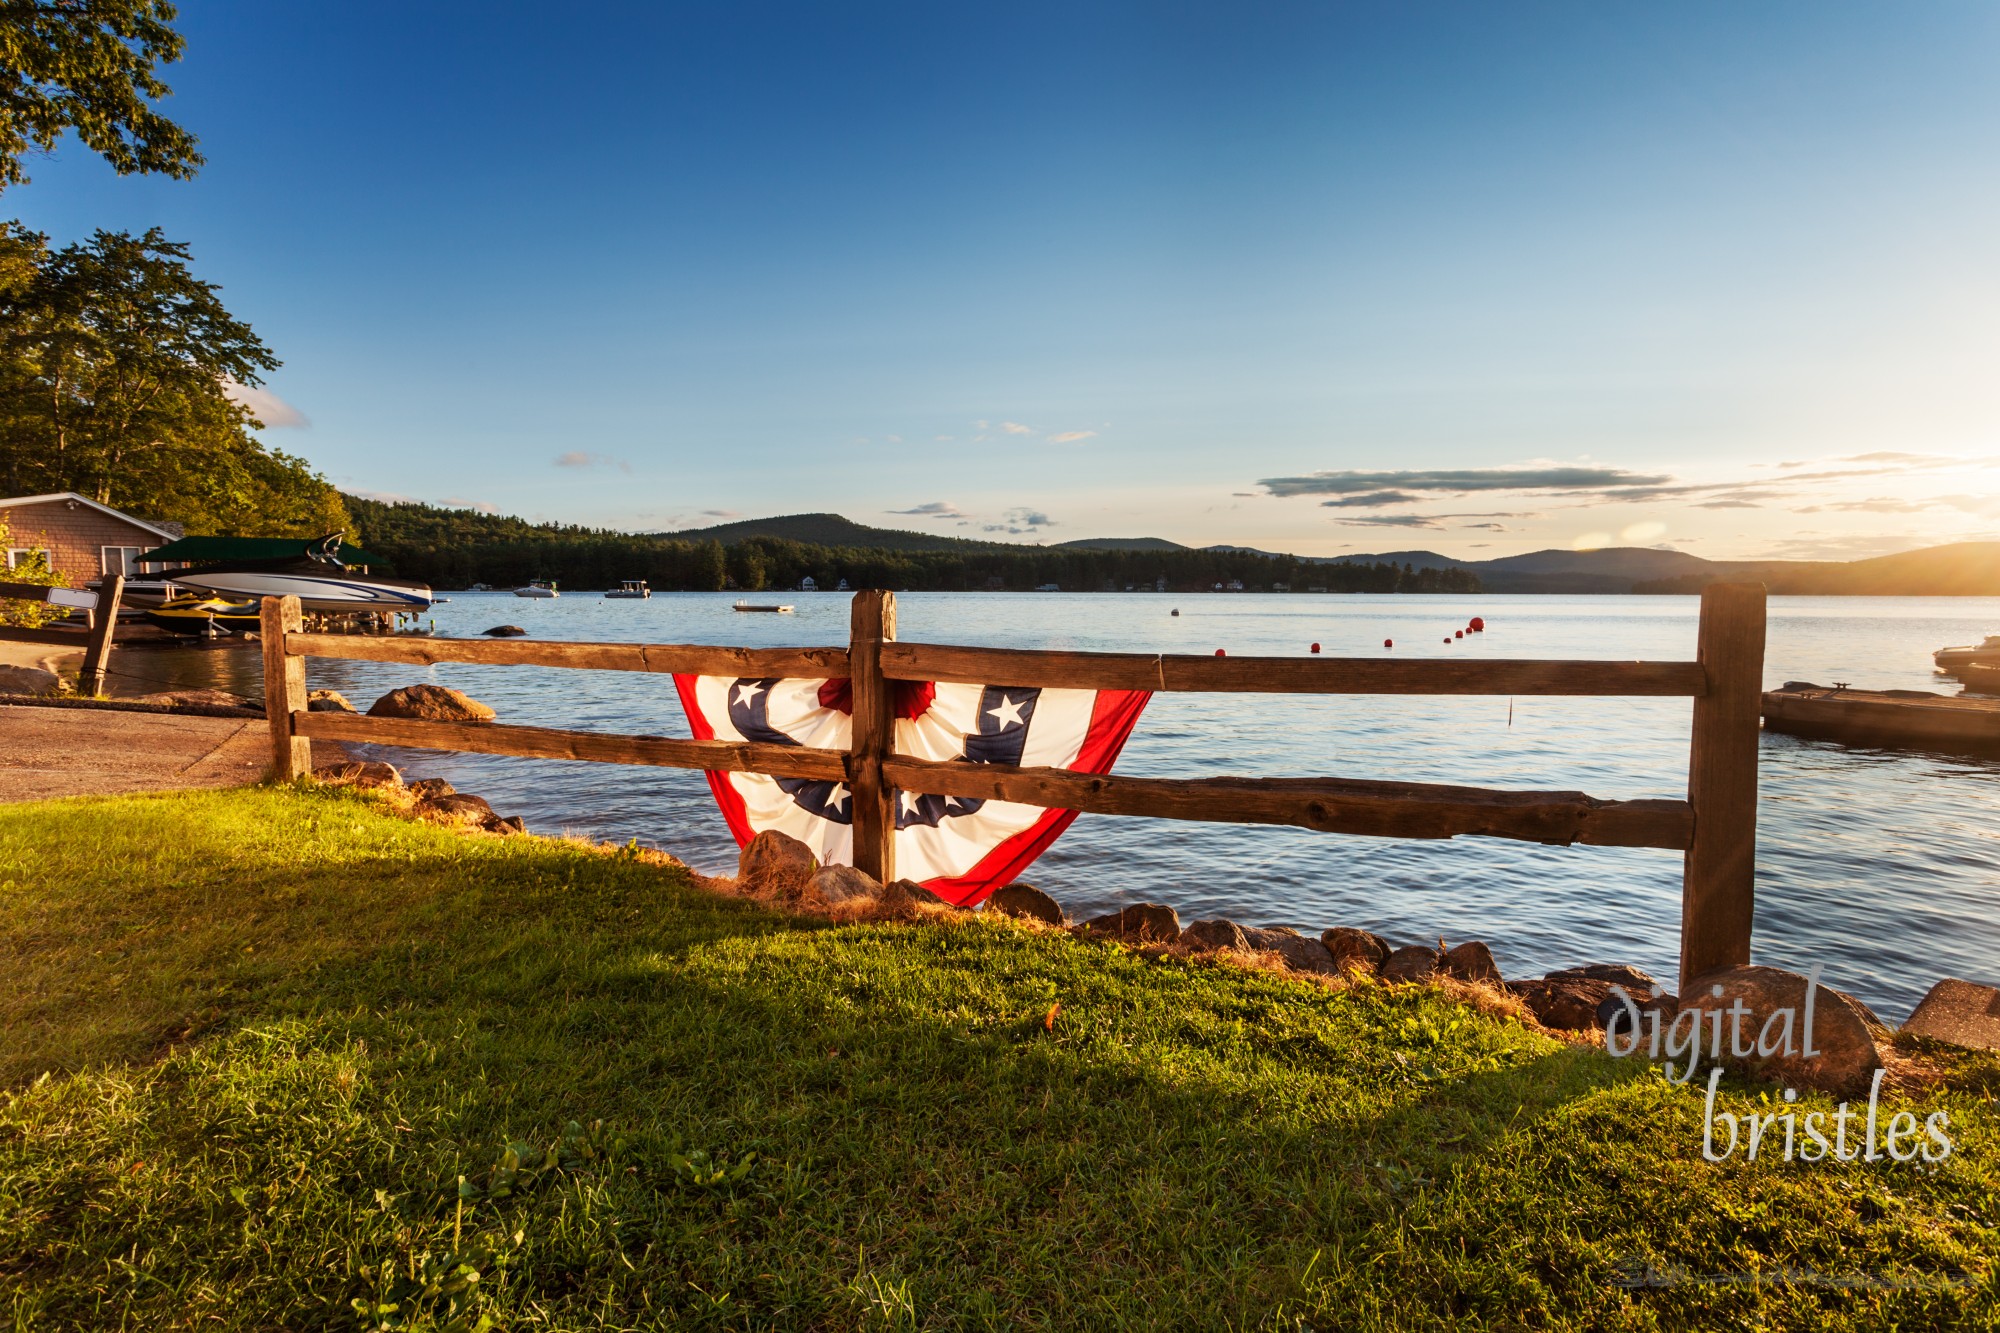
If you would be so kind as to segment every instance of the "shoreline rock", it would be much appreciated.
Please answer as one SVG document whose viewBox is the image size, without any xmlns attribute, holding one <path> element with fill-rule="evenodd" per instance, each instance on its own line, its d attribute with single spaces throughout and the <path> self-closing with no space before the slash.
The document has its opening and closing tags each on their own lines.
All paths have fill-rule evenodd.
<svg viewBox="0 0 2000 1333">
<path fill-rule="evenodd" d="M 394 689 L 376 700 L 368 711 L 368 716 L 445 722 L 491 722 L 497 715 L 495 710 L 456 689 L 429 684 L 420 684 Z"/>
<path fill-rule="evenodd" d="M 1171 943 L 1178 941 L 1181 934 L 1177 912 L 1171 906 L 1153 903 L 1140 903 L 1089 919 L 1074 929 L 1085 938 L 1111 938 L 1140 942 Z"/>
</svg>

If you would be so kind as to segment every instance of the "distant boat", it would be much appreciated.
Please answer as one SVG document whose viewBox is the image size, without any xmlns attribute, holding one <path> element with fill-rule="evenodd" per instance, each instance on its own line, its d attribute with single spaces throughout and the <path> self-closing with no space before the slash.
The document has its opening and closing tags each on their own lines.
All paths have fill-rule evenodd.
<svg viewBox="0 0 2000 1333">
<path fill-rule="evenodd" d="M 1052 582 L 1039 585 L 1033 590 L 1037 592 L 1060 592 L 1060 586 Z"/>
<path fill-rule="evenodd" d="M 491 590 L 490 586 L 482 582 L 475 582 L 465 590 L 472 591 L 482 592 Z"/>
<path fill-rule="evenodd" d="M 789 613 L 793 613 L 795 609 L 793 605 L 787 604 L 752 604 L 739 600 L 734 604 L 733 609 L 738 612 Z"/>
<path fill-rule="evenodd" d="M 1939 668 L 1949 671 L 1956 667 L 1974 664 L 2000 664 L 2000 634 L 1988 634 L 1982 643 L 1976 646 L 1947 647 L 1934 653 L 1934 661 Z"/>
<path fill-rule="evenodd" d="M 608 591 L 603 595 L 608 599 L 636 599 L 649 598 L 652 594 L 647 582 L 643 580 L 624 580 L 618 589 Z"/>
<path fill-rule="evenodd" d="M 559 593 L 553 581 L 536 580 L 527 585 L 515 588 L 513 592 L 517 597 L 546 599 L 559 597 Z"/>
</svg>

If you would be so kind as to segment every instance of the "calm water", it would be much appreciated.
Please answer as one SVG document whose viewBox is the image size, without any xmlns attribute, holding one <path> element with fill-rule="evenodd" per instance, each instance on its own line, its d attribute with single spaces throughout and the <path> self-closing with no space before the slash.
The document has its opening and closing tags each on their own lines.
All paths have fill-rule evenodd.
<svg viewBox="0 0 2000 1333">
<path fill-rule="evenodd" d="M 1085 815 L 1028 874 L 1077 915 L 1145 899 L 1173 903 L 1184 918 L 1224 914 L 1248 924 L 1363 925 L 1397 941 L 1486 939 L 1510 977 L 1586 961 L 1630 961 L 1669 979 L 1676 969 L 1681 857 L 1643 849 L 1550 848 L 1489 838 L 1418 844 L 1259 826 L 1206 825 Z M 1864 750 L 1767 734 L 1763 748 L 1756 950 L 1760 961 L 1802 969 L 1823 961 L 1827 978 L 1899 1019 L 1940 976 L 2000 982 L 2000 762 Z M 1344 776 L 1583 791 L 1605 798 L 1684 794 L 1689 700 L 1158 695 L 1141 721 L 1117 771 L 1140 775 Z M 1376 653 L 1393 637 L 1396 655 L 1691 659 L 1698 611 L 1694 598 L 902 594 L 901 638 L 998 646 L 1259 655 Z M 700 774 L 644 768 L 404 751 L 385 754 L 413 777 L 442 776 L 541 830 L 658 846 L 707 871 L 733 871 L 735 850 Z M 1775 598 L 1771 605 L 1767 678 L 1957 691 L 1931 670 L 1930 651 L 2000 628 L 2000 599 Z M 439 633 L 464 636 L 507 622 L 547 639 L 795 645 L 844 644 L 849 600 L 837 594 L 789 594 L 796 616 L 737 615 L 730 595 L 664 594 L 637 603 L 572 592 L 553 602 L 460 592 L 434 613 Z M 362 708 L 387 688 L 425 680 L 460 687 L 516 723 L 675 736 L 688 734 L 668 677 L 465 665 L 424 668 L 312 659 L 308 683 L 342 690 Z M 124 692 L 199 683 L 258 693 L 255 650 L 137 650 L 122 655 Z M 1448 648 L 1439 640 L 1477 613 L 1489 631 Z"/>
</svg>

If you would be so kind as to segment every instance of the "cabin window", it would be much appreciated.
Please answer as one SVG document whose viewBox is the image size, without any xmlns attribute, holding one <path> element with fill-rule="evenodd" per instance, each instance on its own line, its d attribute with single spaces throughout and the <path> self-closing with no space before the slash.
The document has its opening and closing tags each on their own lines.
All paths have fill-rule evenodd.
<svg viewBox="0 0 2000 1333">
<path fill-rule="evenodd" d="M 48 560 L 48 551 L 44 548 L 9 548 L 6 553 L 6 567 L 11 570 L 24 566 L 39 556 L 52 569 L 52 562 Z"/>
<path fill-rule="evenodd" d="M 138 546 L 106 546 L 101 548 L 101 571 L 105 576 L 120 575 L 130 578 L 138 573 L 136 561 L 146 548 Z"/>
</svg>

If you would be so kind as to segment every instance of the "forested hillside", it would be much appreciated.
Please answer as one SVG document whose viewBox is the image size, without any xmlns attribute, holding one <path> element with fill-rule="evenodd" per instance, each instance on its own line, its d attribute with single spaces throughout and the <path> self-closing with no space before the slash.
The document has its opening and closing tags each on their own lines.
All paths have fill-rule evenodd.
<svg viewBox="0 0 2000 1333">
<path fill-rule="evenodd" d="M 510 587 L 541 577 L 575 588 L 605 588 L 638 577 L 663 590 L 795 588 L 808 576 L 821 586 L 885 587 L 903 590 L 1025 590 L 1052 583 L 1066 590 L 1088 591 L 1154 585 L 1163 577 L 1171 591 L 1196 591 L 1238 580 L 1248 589 L 1323 587 L 1338 592 L 1477 592 L 1478 580 L 1460 569 L 1422 570 L 1388 564 L 1324 565 L 1281 556 L 1218 550 L 1102 550 L 963 542 L 930 551 L 809 543 L 766 536 L 747 536 L 724 545 L 708 530 L 679 535 L 628 534 L 413 504 L 386 504 L 349 496 L 348 503 L 359 523 L 358 542 L 393 561 L 398 572 L 449 589 L 477 582 Z"/>
</svg>

